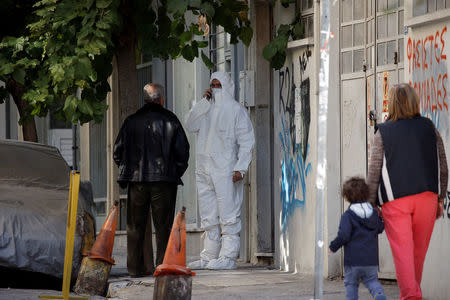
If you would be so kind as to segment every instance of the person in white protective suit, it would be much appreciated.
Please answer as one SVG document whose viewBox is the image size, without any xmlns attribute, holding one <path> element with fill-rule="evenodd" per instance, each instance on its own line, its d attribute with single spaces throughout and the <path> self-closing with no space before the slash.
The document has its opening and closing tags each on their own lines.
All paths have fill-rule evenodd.
<svg viewBox="0 0 450 300">
<path fill-rule="evenodd" d="M 199 102 L 195 104 L 186 116 L 186 129 L 197 134 L 196 157 L 196 178 L 198 193 L 201 224 L 205 231 L 204 238 L 204 248 L 200 255 L 200 260 L 190 263 L 189 267 L 193 269 L 235 269 L 240 246 L 240 240 L 241 222 L 240 215 L 243 198 L 243 178 L 251 162 L 254 139 L 253 128 L 247 110 L 234 99 L 234 83 L 227 73 L 219 71 L 211 75 L 210 87 Z"/>
</svg>

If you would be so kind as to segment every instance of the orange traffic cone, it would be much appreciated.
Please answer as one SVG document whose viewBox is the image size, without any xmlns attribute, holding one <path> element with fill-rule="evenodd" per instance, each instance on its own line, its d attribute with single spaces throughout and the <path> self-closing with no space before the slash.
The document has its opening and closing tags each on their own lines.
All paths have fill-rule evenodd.
<svg viewBox="0 0 450 300">
<path fill-rule="evenodd" d="M 186 228 L 185 213 L 186 209 L 184 206 L 181 210 L 177 215 L 174 221 L 169 239 L 164 258 L 163 263 L 157 267 L 154 276 L 169 275 L 186 275 L 195 276 L 195 273 L 186 267 Z"/>
<path fill-rule="evenodd" d="M 75 293 L 82 294 L 97 295 L 104 296 L 106 291 L 108 278 L 114 261 L 111 257 L 113 249 L 118 213 L 118 201 L 116 201 L 109 213 L 100 233 L 94 243 L 90 251 L 83 253 L 87 257 L 84 257 L 82 263 L 74 289 Z"/>
<path fill-rule="evenodd" d="M 90 251 L 88 251 L 84 254 L 91 258 L 98 259 L 107 262 L 111 264 L 115 264 L 115 260 L 111 258 L 113 249 L 116 227 L 118 215 L 118 201 L 115 201 L 114 205 L 111 210 L 105 222 L 102 227 L 101 231 L 96 240 Z"/>
</svg>

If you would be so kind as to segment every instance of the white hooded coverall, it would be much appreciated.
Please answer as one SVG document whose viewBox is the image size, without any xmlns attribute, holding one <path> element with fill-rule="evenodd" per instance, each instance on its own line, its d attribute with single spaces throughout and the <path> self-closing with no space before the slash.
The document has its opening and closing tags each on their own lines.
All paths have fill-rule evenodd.
<svg viewBox="0 0 450 300">
<path fill-rule="evenodd" d="M 186 129 L 197 134 L 196 157 L 196 178 L 198 193 L 201 224 L 205 231 L 204 248 L 200 255 L 201 259 L 206 262 L 222 257 L 236 260 L 239 253 L 240 241 L 239 235 L 241 228 L 240 210 L 243 199 L 243 180 L 232 183 L 234 171 L 240 171 L 243 176 L 247 170 L 252 158 L 252 153 L 254 142 L 253 128 L 247 110 L 234 99 L 234 83 L 227 73 L 219 71 L 212 74 L 211 81 L 215 79 L 219 80 L 222 86 L 209 102 L 205 97 L 195 104 L 186 116 Z"/>
</svg>

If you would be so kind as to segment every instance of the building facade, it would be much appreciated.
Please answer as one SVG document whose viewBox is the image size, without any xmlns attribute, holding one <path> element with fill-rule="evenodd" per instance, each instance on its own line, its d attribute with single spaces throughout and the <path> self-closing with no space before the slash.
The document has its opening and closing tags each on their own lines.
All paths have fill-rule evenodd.
<svg viewBox="0 0 450 300">
<path fill-rule="evenodd" d="M 256 139 L 253 161 L 246 179 L 245 198 L 242 210 L 241 259 L 255 263 L 268 263 L 287 271 L 314 273 L 316 196 L 318 84 L 317 79 L 320 42 L 316 27 L 320 18 L 318 1 L 300 0 L 284 8 L 279 2 L 272 6 L 271 1 L 251 0 L 249 12 L 255 34 L 250 47 L 246 48 L 241 44 L 231 46 L 228 35 L 220 28 L 211 28 L 209 53 L 216 69 L 229 72 L 235 81 L 237 98 L 249 111 L 254 127 Z M 339 0 L 331 2 L 329 52 L 330 58 L 327 127 L 327 178 L 324 216 L 325 246 L 336 236 L 341 214 L 347 207 L 340 194 L 341 183 L 351 176 L 366 176 L 372 140 L 376 122 L 383 122 L 387 114 L 385 106 L 388 88 L 399 82 L 409 82 L 417 91 L 421 100 L 421 113 L 432 120 L 441 133 L 448 154 L 450 150 L 449 96 L 448 61 L 449 53 L 450 0 Z M 116 185 L 117 171 L 112 159 L 114 141 L 121 124 L 117 85 L 118 75 L 116 69 L 110 79 L 112 90 L 107 99 L 109 107 L 102 124 L 87 124 L 78 128 L 75 141 L 79 146 L 79 167 L 83 177 L 93 183 L 100 223 L 114 200 L 122 200 L 121 229 L 125 229 L 126 192 Z M 162 83 L 166 89 L 166 106 L 182 120 L 195 101 L 199 100 L 209 85 L 210 72 L 199 59 L 191 63 L 182 59 L 167 61 L 141 59 L 137 66 L 140 92 L 147 82 Z M 425 265 L 423 280 L 424 296 L 431 299 L 447 299 L 450 287 L 446 282 L 450 272 L 445 263 L 446 254 L 450 252 L 450 199 L 446 197 L 444 218 L 437 221 Z M 201 235 L 195 179 L 195 136 L 188 134 L 191 147 L 190 167 L 183 178 L 184 184 L 178 191 L 177 208 L 187 206 L 188 256 L 199 255 Z M 279 25 L 292 22 L 298 13 L 304 26 L 303 38 L 288 43 L 286 64 L 278 71 L 274 71 L 262 56 L 263 49 L 274 36 Z M 0 138 L 20 138 L 20 131 L 17 127 L 17 112 L 12 102 L 0 106 Z M 380 239 L 380 278 L 395 279 L 395 271 L 387 239 L 384 233 Z M 341 276 L 343 272 L 342 252 L 330 255 L 324 246 L 324 276 L 329 277 Z M 48 119 L 38 122 L 38 131 L 44 143 L 52 143 L 52 131 L 59 129 Z M 142 106 L 142 100 L 136 98 L 136 107 Z"/>
</svg>

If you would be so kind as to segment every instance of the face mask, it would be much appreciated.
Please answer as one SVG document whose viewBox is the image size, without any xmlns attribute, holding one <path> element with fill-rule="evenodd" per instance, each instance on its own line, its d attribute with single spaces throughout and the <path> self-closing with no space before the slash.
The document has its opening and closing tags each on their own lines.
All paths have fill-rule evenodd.
<svg viewBox="0 0 450 300">
<path fill-rule="evenodd" d="M 217 96 L 220 95 L 221 89 L 222 88 L 212 88 L 212 95 L 213 99 L 217 99 Z"/>
</svg>

